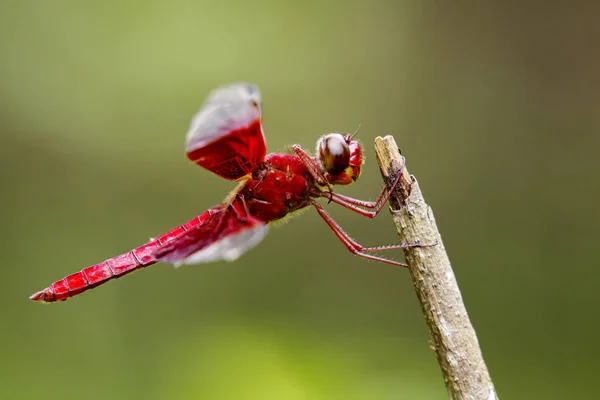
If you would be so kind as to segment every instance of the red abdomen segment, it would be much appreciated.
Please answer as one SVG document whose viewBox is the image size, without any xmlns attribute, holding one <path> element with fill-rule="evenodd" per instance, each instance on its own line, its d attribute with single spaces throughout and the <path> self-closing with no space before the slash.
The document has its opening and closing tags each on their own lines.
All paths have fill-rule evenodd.
<svg viewBox="0 0 600 400">
<path fill-rule="evenodd" d="M 34 294 L 29 298 L 34 301 L 47 302 L 62 301 L 105 283 L 112 279 L 125 275 L 136 270 L 156 263 L 157 261 L 153 254 L 164 245 L 180 235 L 200 225 L 218 210 L 211 209 L 182 225 L 175 228 L 144 245 L 134 249 L 127 253 L 109 259 L 99 264 L 91 266 L 54 283 L 45 289 Z"/>
</svg>

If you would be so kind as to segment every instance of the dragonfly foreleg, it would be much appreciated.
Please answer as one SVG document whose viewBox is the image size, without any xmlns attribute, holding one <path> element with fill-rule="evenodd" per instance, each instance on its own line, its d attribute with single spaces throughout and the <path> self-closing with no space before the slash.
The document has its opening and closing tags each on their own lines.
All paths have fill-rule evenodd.
<svg viewBox="0 0 600 400">
<path fill-rule="evenodd" d="M 323 192 L 318 196 L 327 198 L 331 201 L 359 214 L 372 219 L 379 214 L 389 199 L 393 191 L 397 186 L 401 178 L 404 167 L 404 159 L 401 167 L 390 190 L 385 187 L 382 189 L 376 201 L 366 201 L 346 196 L 336 193 L 331 193 Z M 364 208 L 372 210 L 373 211 L 365 210 Z"/>
</svg>

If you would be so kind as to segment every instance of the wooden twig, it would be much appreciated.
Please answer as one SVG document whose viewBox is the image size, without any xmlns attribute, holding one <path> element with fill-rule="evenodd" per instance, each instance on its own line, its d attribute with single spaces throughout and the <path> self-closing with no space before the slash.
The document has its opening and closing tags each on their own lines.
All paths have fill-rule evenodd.
<svg viewBox="0 0 600 400">
<path fill-rule="evenodd" d="M 440 366 L 450 399 L 455 400 L 497 400 L 498 396 L 483 358 L 475 331 L 470 321 L 459 289 L 431 209 L 425 202 L 416 179 L 409 174 L 393 137 L 375 138 L 375 147 L 378 163 L 388 189 L 404 164 L 398 190 L 390 198 L 392 215 L 402 243 L 438 243 L 431 247 L 413 247 L 405 250 L 405 259 L 408 264 L 413 283 L 430 331 L 432 348 L 435 352 Z"/>
</svg>

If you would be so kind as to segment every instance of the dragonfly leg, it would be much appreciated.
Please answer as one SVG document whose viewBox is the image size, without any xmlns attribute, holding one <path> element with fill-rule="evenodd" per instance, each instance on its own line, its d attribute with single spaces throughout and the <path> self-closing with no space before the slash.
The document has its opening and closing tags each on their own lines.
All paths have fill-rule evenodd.
<svg viewBox="0 0 600 400">
<path fill-rule="evenodd" d="M 365 254 L 369 252 L 394 249 L 403 249 L 415 247 L 429 247 L 436 244 L 405 244 L 389 245 L 373 247 L 366 247 L 361 245 L 352 239 L 330 215 L 326 211 L 323 206 L 316 202 L 311 202 L 319 214 L 329 226 L 334 233 L 349 251 L 354 254 L 364 258 L 382 262 L 397 266 L 408 267 L 406 264 L 373 255 Z"/>
<path fill-rule="evenodd" d="M 310 174 L 317 183 L 321 186 L 327 187 L 327 191 L 319 191 L 319 196 L 329 198 L 329 202 L 333 201 L 333 196 L 334 194 L 331 185 L 327 179 L 324 175 L 317 161 L 312 157 L 298 145 L 296 144 L 292 146 L 293 150 L 303 163 L 306 167 Z"/>
<path fill-rule="evenodd" d="M 329 198 L 333 202 L 338 204 L 352 211 L 371 219 L 380 213 L 394 190 L 400 181 L 404 167 L 404 157 L 403 159 L 403 163 L 396 177 L 391 190 L 388 190 L 385 186 L 381 191 L 376 201 L 365 201 L 346 196 L 336 193 L 323 193 L 318 195 L 321 197 Z"/>
<path fill-rule="evenodd" d="M 318 164 L 315 159 L 308 154 L 300 145 L 295 144 L 292 147 L 293 150 L 307 168 L 310 174 L 320 186 L 328 186 L 329 183 L 322 172 Z"/>
</svg>

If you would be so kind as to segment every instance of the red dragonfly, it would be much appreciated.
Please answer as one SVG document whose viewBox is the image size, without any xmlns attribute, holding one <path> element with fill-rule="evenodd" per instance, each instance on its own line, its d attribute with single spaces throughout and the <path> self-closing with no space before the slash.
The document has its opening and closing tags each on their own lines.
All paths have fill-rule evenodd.
<svg viewBox="0 0 600 400">
<path fill-rule="evenodd" d="M 279 220 L 305 207 L 313 206 L 348 250 L 361 257 L 399 266 L 407 265 L 368 253 L 374 251 L 404 248 L 408 246 L 399 244 L 375 247 L 364 247 L 352 239 L 316 200 L 324 198 L 366 217 L 373 218 L 381 211 L 391 194 L 384 187 L 376 201 L 363 201 L 332 192 L 332 185 L 346 185 L 354 182 L 360 175 L 363 158 L 361 144 L 348 134 L 327 133 L 318 140 L 315 158 L 296 144 L 289 153 L 275 153 L 266 155 L 266 145 L 261 123 L 261 102 L 258 87 L 245 83 L 236 83 L 212 90 L 202 107 L 192 120 L 186 139 L 186 154 L 191 161 L 223 178 L 239 183 L 223 203 L 141 246 L 121 255 L 114 257 L 69 276 L 32 295 L 29 299 L 42 302 L 62 301 L 116 278 L 159 262 L 171 263 L 175 266 L 223 260 L 232 261 L 259 243 L 268 231 L 270 222 Z"/>
</svg>

